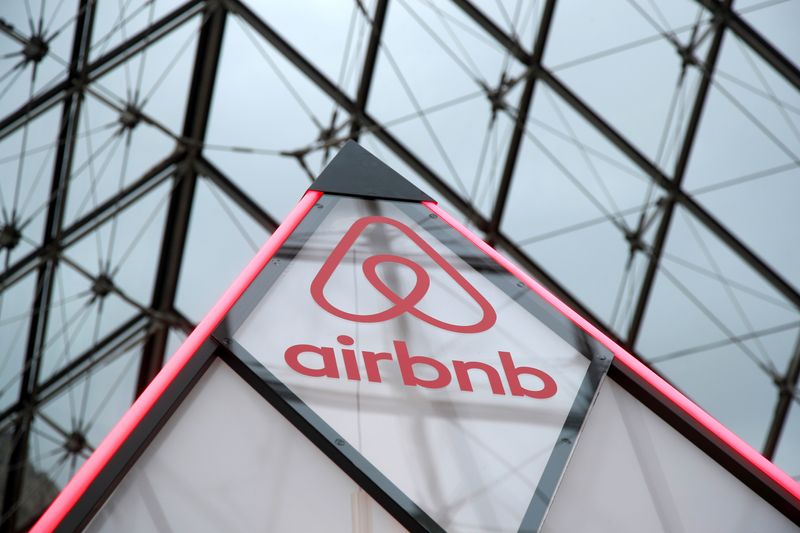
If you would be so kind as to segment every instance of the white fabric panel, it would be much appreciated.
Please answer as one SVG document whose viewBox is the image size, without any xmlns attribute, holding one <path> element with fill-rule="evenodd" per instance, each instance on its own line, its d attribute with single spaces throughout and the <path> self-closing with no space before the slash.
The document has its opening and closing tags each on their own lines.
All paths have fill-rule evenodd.
<svg viewBox="0 0 800 533">
<path fill-rule="evenodd" d="M 600 533 L 647 532 L 699 532 L 710 533 L 795 532 L 799 529 L 783 515 L 647 408 L 608 377 L 602 385 L 595 405 L 591 411 L 545 521 L 543 531 L 550 533 L 588 531 Z"/>
<path fill-rule="evenodd" d="M 405 531 L 394 519 L 224 363 L 215 362 L 131 470 L 89 525 L 88 530 L 120 533 L 149 531 L 166 532 L 258 531 L 281 532 L 315 531 L 357 533 Z"/>
</svg>

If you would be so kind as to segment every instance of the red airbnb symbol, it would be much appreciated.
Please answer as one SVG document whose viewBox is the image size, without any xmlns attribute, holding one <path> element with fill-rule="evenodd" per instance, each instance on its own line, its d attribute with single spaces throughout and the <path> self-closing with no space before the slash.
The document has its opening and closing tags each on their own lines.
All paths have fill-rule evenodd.
<svg viewBox="0 0 800 533">
<path fill-rule="evenodd" d="M 397 220 L 382 216 L 368 216 L 357 220 L 349 229 L 334 249 L 311 284 L 311 294 L 318 305 L 335 316 L 355 322 L 374 323 L 393 319 L 404 313 L 408 313 L 427 323 L 445 330 L 460 333 L 476 333 L 484 331 L 493 326 L 496 320 L 496 313 L 488 301 L 451 265 L 435 250 L 410 228 Z M 482 312 L 482 318 L 477 323 L 465 325 L 450 324 L 431 316 L 416 307 L 429 290 L 431 278 L 422 266 L 408 258 L 390 254 L 373 255 L 364 260 L 362 268 L 367 280 L 394 305 L 385 310 L 371 314 L 355 314 L 344 311 L 331 304 L 324 295 L 324 288 L 333 273 L 359 236 L 370 224 L 386 224 L 399 230 L 410 239 L 454 280 L 478 305 Z M 383 263 L 394 263 L 406 266 L 416 275 L 415 287 L 405 296 L 398 295 L 379 278 L 376 267 Z"/>
</svg>

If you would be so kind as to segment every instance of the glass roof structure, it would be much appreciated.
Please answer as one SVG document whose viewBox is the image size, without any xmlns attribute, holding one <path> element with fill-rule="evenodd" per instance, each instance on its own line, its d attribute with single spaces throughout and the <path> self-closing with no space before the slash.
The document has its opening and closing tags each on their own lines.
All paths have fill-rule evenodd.
<svg viewBox="0 0 800 533">
<path fill-rule="evenodd" d="M 579 2 L 575 0 L 504 1 L 368 0 L 287 2 L 244 0 L 15 0 L 0 4 L 0 503 L 0 530 L 15 531 L 29 527 L 288 212 L 344 142 L 352 138 L 394 168 L 791 475 L 800 476 L 800 116 L 800 2 L 792 0 L 716 0 Z"/>
</svg>

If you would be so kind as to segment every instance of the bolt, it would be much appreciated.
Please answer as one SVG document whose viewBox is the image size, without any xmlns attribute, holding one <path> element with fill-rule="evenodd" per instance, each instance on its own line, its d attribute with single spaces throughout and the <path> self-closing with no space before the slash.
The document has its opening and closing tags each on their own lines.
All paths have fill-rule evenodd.
<svg viewBox="0 0 800 533">
<path fill-rule="evenodd" d="M 109 294 L 114 289 L 114 285 L 112 279 L 106 274 L 104 273 L 97 276 L 94 280 L 92 284 L 91 290 L 98 298 L 103 298 Z"/>
<path fill-rule="evenodd" d="M 137 108 L 130 104 L 128 104 L 119 116 L 118 122 L 122 125 L 123 129 L 132 130 L 138 125 L 142 117 L 141 112 Z"/>
<path fill-rule="evenodd" d="M 68 435 L 65 442 L 64 442 L 63 446 L 69 453 L 73 454 L 77 454 L 81 452 L 87 445 L 87 441 L 84 435 L 78 431 L 74 431 Z"/>
<path fill-rule="evenodd" d="M 32 62 L 37 63 L 42 60 L 49 50 L 49 47 L 42 37 L 37 35 L 32 37 L 25 45 L 22 52 L 25 58 L 26 62 Z"/>
<path fill-rule="evenodd" d="M 641 229 L 633 232 L 625 232 L 624 237 L 629 244 L 631 252 L 638 251 L 644 251 L 644 245 L 641 239 Z"/>
<path fill-rule="evenodd" d="M 5 225 L 0 228 L 0 249 L 4 248 L 10 251 L 14 249 L 19 243 L 22 236 L 20 231 L 15 225 Z"/>
</svg>

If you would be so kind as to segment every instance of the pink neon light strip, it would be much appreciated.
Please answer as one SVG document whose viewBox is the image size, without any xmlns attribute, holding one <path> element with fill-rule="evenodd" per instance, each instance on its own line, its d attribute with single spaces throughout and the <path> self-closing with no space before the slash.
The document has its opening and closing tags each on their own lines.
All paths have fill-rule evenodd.
<svg viewBox="0 0 800 533">
<path fill-rule="evenodd" d="M 422 202 L 425 206 L 522 281 L 531 289 L 564 314 L 585 331 L 597 339 L 612 352 L 617 360 L 676 405 L 700 425 L 704 427 L 739 455 L 800 502 L 800 484 L 754 449 L 748 444 L 677 390 L 636 358 L 621 347 L 523 271 L 500 254 L 433 202 Z"/>
<path fill-rule="evenodd" d="M 149 411 L 247 288 L 321 196 L 322 192 L 308 191 L 273 234 L 175 353 L 78 471 L 33 527 L 31 533 L 51 532 L 56 528 Z"/>
</svg>

